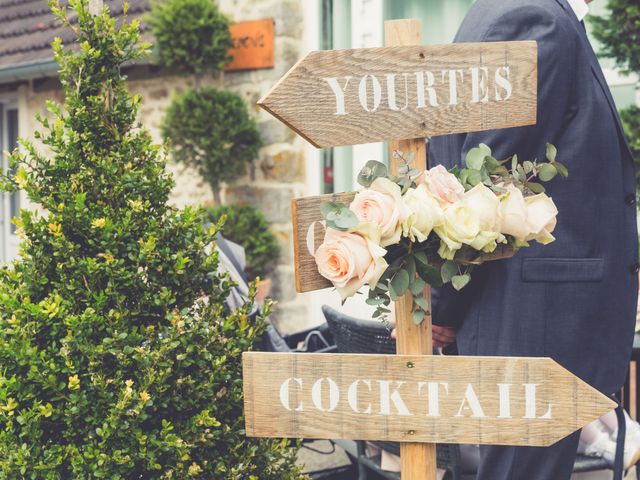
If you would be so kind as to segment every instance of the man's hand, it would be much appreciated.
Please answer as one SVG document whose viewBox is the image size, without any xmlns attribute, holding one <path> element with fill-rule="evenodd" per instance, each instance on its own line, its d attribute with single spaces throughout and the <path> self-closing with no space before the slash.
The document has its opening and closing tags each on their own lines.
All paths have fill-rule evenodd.
<svg viewBox="0 0 640 480">
<path fill-rule="evenodd" d="M 456 333 L 454 328 L 434 325 L 432 327 L 432 339 L 433 347 L 438 348 L 444 348 L 451 344 L 455 341 Z M 396 333 L 396 329 L 393 329 L 391 333 L 391 338 L 396 339 L 397 337 Z"/>
</svg>

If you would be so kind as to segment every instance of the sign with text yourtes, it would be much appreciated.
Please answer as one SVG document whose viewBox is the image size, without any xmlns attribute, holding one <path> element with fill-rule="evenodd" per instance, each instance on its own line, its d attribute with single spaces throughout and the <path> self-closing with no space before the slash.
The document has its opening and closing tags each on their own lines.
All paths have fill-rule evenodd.
<svg viewBox="0 0 640 480">
<path fill-rule="evenodd" d="M 317 147 L 327 147 L 359 144 L 394 139 L 417 138 L 456 133 L 478 131 L 535 124 L 537 112 L 537 43 L 532 41 L 451 44 L 435 46 L 408 46 L 311 52 L 293 67 L 258 104 Z"/>
<path fill-rule="evenodd" d="M 244 353 L 243 358 L 246 428 L 248 436 L 267 437 L 332 438 L 418 442 L 545 446 L 551 445 L 614 408 L 615 403 L 549 358 L 455 357 L 439 356 L 308 354 Z"/>
</svg>

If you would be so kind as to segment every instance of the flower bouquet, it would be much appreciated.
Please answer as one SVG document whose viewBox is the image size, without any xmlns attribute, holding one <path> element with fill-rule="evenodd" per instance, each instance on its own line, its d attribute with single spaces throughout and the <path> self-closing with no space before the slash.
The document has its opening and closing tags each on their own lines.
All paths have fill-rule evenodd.
<svg viewBox="0 0 640 480">
<path fill-rule="evenodd" d="M 327 201 L 320 206 L 327 227 L 324 240 L 314 254 L 319 273 L 333 284 L 344 301 L 365 285 L 370 286 L 366 303 L 376 307 L 374 317 L 384 318 L 389 311 L 389 304 L 409 291 L 413 296 L 413 322 L 420 324 L 430 307 L 423 294 L 426 284 L 437 288 L 448 282 L 458 291 L 470 282 L 473 267 L 482 262 L 483 254 L 490 254 L 501 244 L 514 252 L 534 241 L 547 244 L 555 240 L 553 236 L 558 210 L 542 185 L 557 176 L 568 177 L 566 166 L 556 160 L 557 150 L 552 144 L 547 145 L 545 161 L 526 161 L 519 164 L 517 156 L 501 161 L 494 158 L 489 147 L 482 144 L 470 150 L 466 158 L 466 168 L 447 170 L 441 165 L 422 172 L 411 167 L 412 158 L 397 151 L 392 155 L 400 164 L 397 175 L 391 175 L 384 164 L 373 160 L 368 162 L 359 174 L 357 182 L 363 186 L 349 205 Z"/>
</svg>

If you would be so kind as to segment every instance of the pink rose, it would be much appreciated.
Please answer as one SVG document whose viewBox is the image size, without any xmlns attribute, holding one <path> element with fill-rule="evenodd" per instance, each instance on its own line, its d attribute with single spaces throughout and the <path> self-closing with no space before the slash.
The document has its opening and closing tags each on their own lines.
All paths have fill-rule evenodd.
<svg viewBox="0 0 640 480">
<path fill-rule="evenodd" d="M 369 187 L 358 192 L 351 204 L 350 208 L 362 223 L 372 223 L 380 229 L 381 238 L 380 245 L 384 247 L 399 243 L 402 231 L 401 225 L 411 213 L 403 203 L 400 186 L 385 177 L 378 177 Z"/>
<path fill-rule="evenodd" d="M 316 251 L 315 258 L 319 273 L 334 285 L 343 300 L 353 295 L 363 286 L 368 283 L 372 288 L 376 284 L 388 266 L 384 258 L 387 251 L 368 238 L 358 233 L 352 232 L 342 232 L 328 227 L 326 231 L 324 241 Z"/>
<path fill-rule="evenodd" d="M 451 204 L 456 202 L 462 198 L 465 192 L 464 188 L 455 176 L 447 171 L 441 164 L 424 172 L 419 181 L 425 184 L 430 193 L 442 204 Z"/>
</svg>

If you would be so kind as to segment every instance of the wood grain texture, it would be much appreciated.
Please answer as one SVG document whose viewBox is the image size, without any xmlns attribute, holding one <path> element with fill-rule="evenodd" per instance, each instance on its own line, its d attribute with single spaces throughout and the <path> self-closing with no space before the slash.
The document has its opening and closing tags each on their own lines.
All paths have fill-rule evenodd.
<svg viewBox="0 0 640 480">
<path fill-rule="evenodd" d="M 432 322 L 431 315 L 426 315 L 420 325 L 416 325 L 412 320 L 413 306 L 413 296 L 409 292 L 394 302 L 396 327 L 397 349 L 398 354 L 428 355 L 432 354 Z M 436 480 L 437 476 L 436 444 L 409 442 L 403 442 L 400 446 L 400 456 L 401 476 L 402 480 Z M 420 171 L 428 169 L 427 154 L 427 146 L 424 138 L 407 139 L 402 135 L 399 139 L 390 140 L 388 144 L 391 174 L 398 176 L 400 163 L 398 159 L 394 158 L 394 152 L 400 151 L 405 159 L 413 156 L 412 166 Z M 417 45 L 421 45 L 421 22 L 415 19 L 405 20 L 386 21 L 384 25 L 385 33 L 385 47 Z M 424 299 L 431 304 L 431 288 L 427 286 L 424 292 Z"/>
<path fill-rule="evenodd" d="M 257 103 L 317 147 L 349 145 L 401 138 L 415 138 L 535 124 L 537 113 L 537 46 L 534 41 L 453 44 L 433 46 L 407 46 L 311 52 L 298 63 Z M 497 79 L 496 71 L 505 67 L 509 68 L 510 96 Z M 330 83 L 331 78 L 335 79 L 344 96 L 343 111 L 339 109 L 339 97 Z M 395 104 L 390 97 L 389 92 L 395 92 Z M 455 85 L 455 95 L 451 93 L 451 85 Z M 500 76 L 506 76 L 506 71 L 500 70 Z M 387 76 L 392 74 L 392 84 Z"/>
<path fill-rule="evenodd" d="M 244 398 L 247 435 L 253 437 L 334 438 L 415 442 L 548 446 L 614 408 L 616 404 L 549 358 L 462 357 L 440 356 L 318 354 L 290 354 L 249 352 L 243 354 Z M 438 383 L 438 409 L 429 411 L 429 390 L 425 385 L 419 390 L 419 382 Z M 535 385 L 535 402 L 529 404 L 535 411 L 527 418 L 526 384 Z M 357 387 L 356 412 L 349 403 L 348 389 L 356 380 L 360 380 Z M 285 397 L 289 404 L 288 411 L 280 400 L 282 383 L 289 378 L 300 380 L 290 382 Z M 509 385 L 509 400 L 500 402 L 499 384 Z M 482 417 L 470 407 L 470 387 L 482 411 Z M 390 395 L 395 395 L 403 402 L 409 414 L 402 415 Z M 338 388 L 331 404 L 329 383 L 330 378 Z M 321 379 L 319 393 L 314 401 L 312 393 L 314 383 Z M 385 382 L 390 382 L 388 392 L 384 391 Z M 370 381 L 370 388 L 362 380 Z"/>
</svg>

